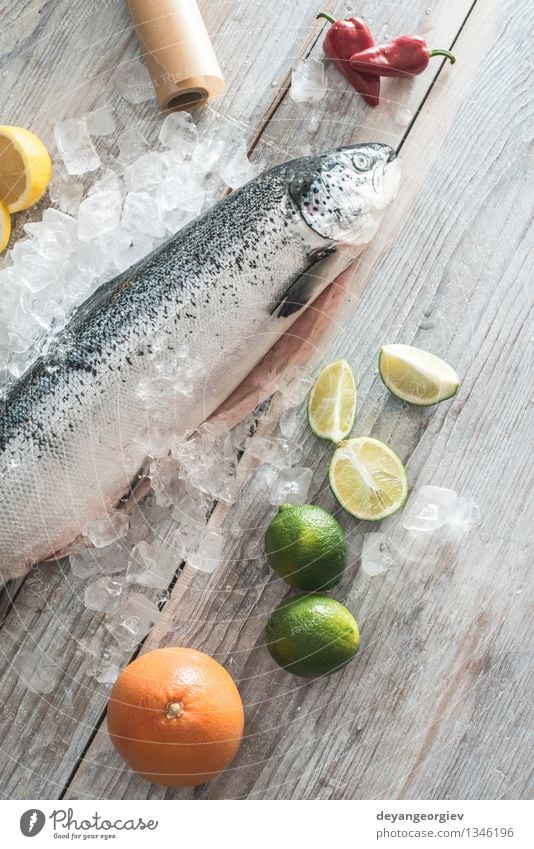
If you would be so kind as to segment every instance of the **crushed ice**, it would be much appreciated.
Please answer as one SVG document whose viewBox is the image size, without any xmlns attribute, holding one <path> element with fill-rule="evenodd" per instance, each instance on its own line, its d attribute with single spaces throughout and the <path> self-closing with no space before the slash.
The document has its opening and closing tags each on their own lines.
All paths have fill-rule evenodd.
<svg viewBox="0 0 534 849">
<path fill-rule="evenodd" d="M 47 335 L 62 328 L 73 309 L 86 299 L 100 284 L 134 264 L 217 200 L 227 188 L 235 189 L 255 176 L 259 168 L 248 159 L 246 130 L 217 118 L 201 132 L 188 112 L 170 113 L 161 121 L 158 138 L 154 138 L 153 121 L 148 125 L 140 120 L 125 129 L 117 127 L 115 110 L 104 104 L 82 117 L 67 119 L 53 127 L 57 151 L 49 194 L 52 206 L 45 210 L 40 221 L 29 220 L 24 228 L 27 238 L 19 240 L 0 260 L 0 392 L 21 375 L 43 349 Z M 115 73 L 114 84 L 119 95 L 134 105 L 153 97 L 153 87 L 144 65 L 137 60 L 124 63 Z"/>
<path fill-rule="evenodd" d="M 371 577 L 386 573 L 395 563 L 395 559 L 391 547 L 391 543 L 384 533 L 377 532 L 377 533 L 364 534 L 361 557 L 361 566 L 364 573 Z"/>
<path fill-rule="evenodd" d="M 248 159 L 246 131 L 219 120 L 201 132 L 187 112 L 171 113 L 162 120 L 156 142 L 153 129 L 140 122 L 124 129 L 118 126 L 114 109 L 104 104 L 82 117 L 65 120 L 53 129 L 57 150 L 49 193 L 51 205 L 38 220 L 27 220 L 24 237 L 0 261 L 0 393 L 4 391 L 50 343 L 50 336 L 64 326 L 70 313 L 102 283 L 137 262 L 219 198 L 227 188 L 235 190 L 258 174 L 258 167 Z M 163 425 L 169 400 L 188 394 L 196 364 L 188 349 L 177 349 L 174 363 L 149 383 L 140 381 L 137 392 L 139 406 L 148 421 L 144 438 L 151 494 L 128 513 L 116 508 L 88 523 L 69 555 L 72 578 L 81 580 L 84 605 L 102 618 L 90 637 L 80 639 L 80 651 L 92 656 L 86 672 L 102 684 L 114 681 L 130 651 L 137 647 L 161 616 L 158 605 L 146 593 L 166 599 L 174 578 L 185 561 L 201 572 L 212 573 L 224 559 L 225 532 L 206 525 L 216 502 L 232 503 L 237 496 L 237 462 L 245 449 L 262 464 L 271 504 L 306 502 L 313 472 L 301 465 L 303 450 L 294 439 L 298 423 L 298 410 L 310 390 L 313 380 L 306 368 L 298 368 L 281 384 L 282 416 L 278 430 L 271 436 L 255 434 L 267 407 L 265 403 L 230 432 L 222 423 L 207 423 L 173 443 Z M 118 94 L 132 104 L 142 103 L 154 93 L 143 63 L 132 62 L 118 69 L 113 80 Z M 35 663 L 35 651 L 17 658 L 19 676 L 41 693 L 53 688 L 55 662 Z M 318 99 L 308 88 L 322 76 L 321 63 L 302 70 L 308 82 L 301 83 L 297 69 L 294 85 L 310 100 Z"/>
<path fill-rule="evenodd" d="M 313 57 L 299 60 L 292 71 L 291 84 L 289 91 L 289 95 L 294 101 L 299 102 L 316 103 L 322 99 L 326 91 L 325 72 L 325 66 L 321 60 Z"/>
</svg>

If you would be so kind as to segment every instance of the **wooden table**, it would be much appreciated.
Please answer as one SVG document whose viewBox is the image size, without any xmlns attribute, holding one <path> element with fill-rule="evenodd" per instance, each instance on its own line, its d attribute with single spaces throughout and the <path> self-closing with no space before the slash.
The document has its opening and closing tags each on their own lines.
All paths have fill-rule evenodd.
<svg viewBox="0 0 534 849">
<path fill-rule="evenodd" d="M 481 508 L 482 524 L 456 539 L 409 537 L 396 517 L 385 524 L 400 552 L 397 565 L 385 577 L 366 578 L 359 568 L 358 540 L 369 528 L 340 515 L 353 552 L 346 577 L 333 595 L 346 602 L 361 623 L 363 647 L 357 659 L 340 673 L 310 683 L 276 669 L 263 645 L 266 618 L 288 589 L 271 573 L 262 554 L 262 533 L 272 514 L 263 476 L 245 454 L 240 471 L 245 495 L 226 514 L 221 504 L 210 519 L 245 530 L 227 537 L 221 567 L 210 577 L 185 566 L 145 647 L 182 643 L 214 654 L 237 680 L 247 709 L 246 739 L 233 767 L 208 786 L 170 793 L 135 776 L 113 752 L 104 725 L 109 687 L 86 674 L 92 659 L 86 648 L 102 621 L 83 606 L 83 584 L 63 564 L 38 568 L 24 582 L 3 591 L 0 647 L 1 795 L 5 798 L 220 798 L 334 799 L 355 798 L 517 798 L 527 796 L 532 757 L 528 747 L 528 540 L 533 520 L 531 361 L 532 255 L 531 203 L 533 170 L 532 11 L 529 0 L 362 0 L 354 10 L 369 19 L 378 38 L 410 31 L 426 34 L 432 46 L 453 48 L 458 60 L 454 68 L 435 59 L 427 71 L 412 82 L 386 81 L 380 108 L 369 110 L 331 68 L 327 95 L 314 107 L 293 102 L 288 95 L 290 66 L 302 55 L 320 55 L 325 22 L 316 22 L 317 1 L 202 0 L 201 5 L 227 80 L 227 92 L 212 108 L 247 130 L 253 154 L 267 165 L 301 153 L 360 140 L 383 141 L 402 148 L 403 180 L 400 196 L 358 268 L 348 304 L 314 362 L 346 356 L 360 381 L 356 434 L 370 434 L 391 444 L 406 462 L 411 486 L 434 483 L 473 497 Z M 122 0 L 0 1 L 0 81 L 2 122 L 30 126 L 52 145 L 52 124 L 66 117 L 81 115 L 112 97 L 114 69 L 139 51 Z M 376 352 L 384 341 L 412 343 L 445 357 L 461 374 L 462 386 L 455 400 L 430 409 L 408 409 L 385 392 L 376 371 Z M 314 468 L 313 496 L 317 504 L 336 509 L 326 483 L 329 451 L 311 435 L 301 410 L 298 434 L 304 449 L 304 463 Z M 19 677 L 11 662 L 20 651 L 40 651 L 51 667 L 52 692 L 36 693 Z M 123 101 L 116 106 L 120 125 L 159 114 L 154 103 L 133 110 Z M 278 409 L 275 402 L 261 427 L 274 429 Z M 333 14 L 347 15 L 347 3 L 324 3 Z M 210 121 L 214 113 L 207 109 L 199 120 Z"/>
</svg>

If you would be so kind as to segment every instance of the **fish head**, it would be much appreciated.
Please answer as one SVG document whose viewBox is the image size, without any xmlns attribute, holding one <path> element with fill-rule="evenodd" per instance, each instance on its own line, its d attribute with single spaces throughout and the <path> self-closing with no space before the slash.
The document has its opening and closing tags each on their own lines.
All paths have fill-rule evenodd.
<svg viewBox="0 0 534 849">
<path fill-rule="evenodd" d="M 384 212 L 397 195 L 400 179 L 400 164 L 395 152 L 389 145 L 378 143 L 367 143 L 343 147 L 321 155 L 306 157 L 296 162 L 289 188 L 290 195 L 305 223 L 318 235 L 331 242 L 340 243 L 360 249 L 369 243 L 376 233 Z"/>
</svg>

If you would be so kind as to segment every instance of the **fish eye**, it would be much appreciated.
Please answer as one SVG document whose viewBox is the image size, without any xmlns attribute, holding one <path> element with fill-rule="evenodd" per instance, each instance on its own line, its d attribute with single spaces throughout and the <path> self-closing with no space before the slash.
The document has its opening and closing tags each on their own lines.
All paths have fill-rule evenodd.
<svg viewBox="0 0 534 849">
<path fill-rule="evenodd" d="M 371 160 L 370 156 L 364 153 L 360 152 L 353 155 L 353 163 L 356 169 L 360 171 L 368 170 L 371 164 Z"/>
</svg>

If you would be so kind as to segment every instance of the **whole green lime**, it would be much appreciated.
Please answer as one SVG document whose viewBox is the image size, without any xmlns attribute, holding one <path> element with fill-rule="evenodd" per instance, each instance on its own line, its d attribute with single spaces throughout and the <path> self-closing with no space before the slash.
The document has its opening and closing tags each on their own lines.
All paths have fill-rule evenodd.
<svg viewBox="0 0 534 849">
<path fill-rule="evenodd" d="M 359 648 L 360 640 L 357 622 L 347 608 L 337 601 L 327 596 L 315 595 L 301 595 L 282 602 L 272 614 L 267 624 L 267 647 L 274 661 L 288 671 L 301 677 L 316 677 L 338 670 L 356 654 Z"/>
<path fill-rule="evenodd" d="M 347 550 L 343 530 L 334 517 L 321 508 L 313 505 L 292 505 L 282 504 L 277 514 L 268 526 L 265 536 L 265 547 L 268 560 L 275 572 L 285 581 L 294 588 L 309 591 L 329 590 L 339 582 L 347 561 Z"/>
</svg>

